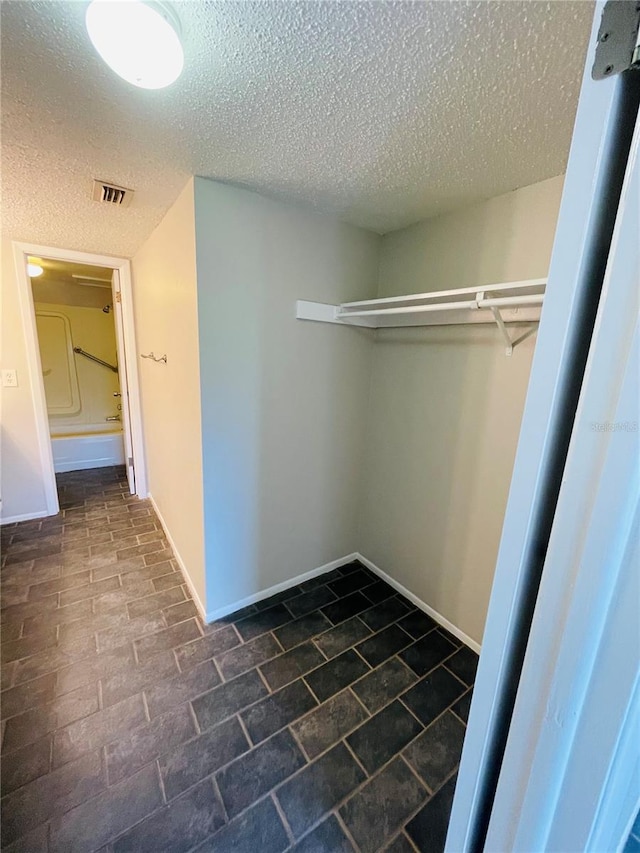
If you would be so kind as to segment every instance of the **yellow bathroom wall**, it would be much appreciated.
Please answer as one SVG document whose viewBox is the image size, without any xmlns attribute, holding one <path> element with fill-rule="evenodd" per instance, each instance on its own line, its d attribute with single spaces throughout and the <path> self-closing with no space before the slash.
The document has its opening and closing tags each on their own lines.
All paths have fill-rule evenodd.
<svg viewBox="0 0 640 853">
<path fill-rule="evenodd" d="M 39 309 L 36 313 L 36 323 L 48 413 L 59 415 L 74 415 L 80 412 L 80 398 L 69 318 L 57 312 Z"/>
<path fill-rule="evenodd" d="M 105 421 L 107 417 L 118 414 L 119 398 L 113 396 L 119 390 L 118 375 L 105 367 L 75 353 L 71 353 L 72 362 L 64 363 L 65 348 L 60 341 L 57 345 L 46 337 L 41 346 L 42 366 L 49 413 L 50 430 L 53 435 L 71 431 L 73 426 L 104 425 L 105 429 L 113 425 Z M 36 321 L 40 312 L 49 322 L 38 322 L 39 330 L 51 325 L 50 315 L 61 315 L 67 319 L 70 328 L 72 347 L 79 347 L 116 366 L 117 353 L 113 313 L 106 314 L 100 309 L 48 303 L 35 302 Z M 78 399 L 65 412 L 61 411 L 60 383 L 55 378 L 65 374 L 69 376 L 69 388 L 73 386 L 74 380 L 77 376 Z M 60 321 L 59 328 L 65 325 Z"/>
</svg>

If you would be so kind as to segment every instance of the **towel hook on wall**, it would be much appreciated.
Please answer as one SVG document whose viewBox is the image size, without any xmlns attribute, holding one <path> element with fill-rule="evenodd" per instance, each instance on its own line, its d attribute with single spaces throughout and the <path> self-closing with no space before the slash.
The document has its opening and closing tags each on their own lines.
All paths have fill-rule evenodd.
<svg viewBox="0 0 640 853">
<path fill-rule="evenodd" d="M 165 354 L 159 357 L 156 357 L 153 352 L 153 351 L 147 354 L 141 354 L 141 358 L 150 359 L 157 363 L 161 362 L 167 364 L 167 355 Z"/>
</svg>

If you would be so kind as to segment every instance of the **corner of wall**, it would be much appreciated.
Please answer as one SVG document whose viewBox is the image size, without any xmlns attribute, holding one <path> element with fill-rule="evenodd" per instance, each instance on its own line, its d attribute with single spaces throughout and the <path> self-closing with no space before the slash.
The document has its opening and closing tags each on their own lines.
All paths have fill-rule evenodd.
<svg viewBox="0 0 640 853">
<path fill-rule="evenodd" d="M 200 379 L 195 232 L 194 181 L 191 177 L 162 220 L 132 260 L 133 298 L 137 344 L 140 352 L 167 353 L 166 364 L 141 359 L 139 375 L 149 490 L 152 501 L 176 556 L 203 611 L 206 598 L 204 556 L 204 542 Z"/>
<path fill-rule="evenodd" d="M 472 639 L 482 637 L 535 339 L 524 342 L 511 359 L 505 359 L 497 334 L 491 327 L 443 327 L 403 330 L 378 330 L 371 368 L 365 442 L 366 447 L 358 524 L 358 548 L 393 579 Z M 384 234 L 379 253 L 378 297 L 546 276 L 564 179 L 560 176 Z"/>
<path fill-rule="evenodd" d="M 207 610 L 214 612 L 236 605 L 353 551 L 357 532 L 357 508 L 361 450 L 370 376 L 369 338 L 365 332 L 302 323 L 295 318 L 295 300 L 303 298 L 337 302 L 371 297 L 376 285 L 379 236 L 328 217 L 227 184 L 196 177 L 195 188 L 198 306 L 202 345 L 200 354 L 207 581 Z"/>
</svg>

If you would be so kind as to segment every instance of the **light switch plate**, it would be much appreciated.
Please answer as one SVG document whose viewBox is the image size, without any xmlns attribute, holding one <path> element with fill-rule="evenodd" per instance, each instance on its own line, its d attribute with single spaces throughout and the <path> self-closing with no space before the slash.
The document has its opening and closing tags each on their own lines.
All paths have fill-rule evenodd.
<svg viewBox="0 0 640 853">
<path fill-rule="evenodd" d="M 18 387 L 17 373 L 16 369 L 2 369 L 2 383 L 3 387 Z"/>
</svg>

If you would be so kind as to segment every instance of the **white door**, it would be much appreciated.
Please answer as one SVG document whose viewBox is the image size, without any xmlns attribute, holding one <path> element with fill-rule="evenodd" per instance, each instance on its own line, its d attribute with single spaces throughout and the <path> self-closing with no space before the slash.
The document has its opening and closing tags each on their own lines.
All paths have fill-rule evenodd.
<svg viewBox="0 0 640 853">
<path fill-rule="evenodd" d="M 607 266 L 606 275 L 541 582 L 485 848 L 490 851 L 616 851 L 624 844 L 640 798 L 640 631 L 638 620 L 640 597 L 640 124 L 638 120 Z"/>
<path fill-rule="evenodd" d="M 557 535 L 556 513 L 560 512 L 571 460 L 568 450 L 575 445 L 575 429 L 583 428 L 577 399 L 585 380 L 607 382 L 612 393 L 627 360 L 633 365 L 633 352 L 619 349 L 622 338 L 610 328 L 598 351 L 607 365 L 606 351 L 617 354 L 613 374 L 594 367 L 595 317 L 601 286 L 606 297 L 606 273 L 614 223 L 619 232 L 618 204 L 638 107 L 638 71 L 594 81 L 591 76 L 604 2 L 596 4 L 534 360 L 532 368 L 475 687 L 447 840 L 447 851 L 496 850 L 604 850 L 584 840 L 595 830 L 586 800 L 559 798 L 568 753 L 544 752 L 552 733 L 572 738 L 578 705 L 584 697 L 570 692 L 557 699 L 554 667 L 567 648 L 557 608 L 564 605 L 566 617 L 576 590 L 571 582 L 582 567 L 568 559 L 558 560 L 550 572 L 551 534 Z M 594 647 L 610 617 L 603 608 L 597 616 L 589 610 L 590 643 L 574 651 L 570 688 L 585 691 L 584 673 L 580 669 L 582 655 L 592 661 Z M 617 562 L 628 529 L 626 516 L 608 527 L 611 561 L 603 564 L 612 574 L 623 571 Z M 579 497 L 595 504 L 604 470 L 592 472 L 591 463 L 603 463 L 600 455 L 590 459 L 588 452 L 582 461 L 592 474 L 586 490 L 573 492 L 575 508 Z M 593 728 L 591 746 L 583 751 L 582 779 L 595 782 L 596 747 L 605 746 Z M 623 495 L 614 491 L 599 505 L 601 526 L 610 520 Z M 582 502 L 583 536 L 588 536 L 597 519 Z M 631 298 L 617 325 L 621 335 L 636 311 Z M 637 197 L 639 176 L 627 172 L 627 198 Z M 622 276 L 622 286 L 638 288 L 638 268 L 631 266 L 631 278 Z M 537 749 L 540 755 L 536 780 L 528 775 Z M 601 412 L 591 418 L 597 424 L 619 416 Z M 566 806 L 564 825 L 548 823 L 560 817 L 558 805 Z M 555 606 L 545 608 L 537 599 L 543 593 Z M 542 650 L 555 642 L 553 662 Z M 570 842 L 565 831 L 572 820 L 576 832 Z M 534 656 L 539 670 L 531 671 Z M 608 437 L 625 438 L 621 431 Z M 631 457 L 627 473 L 634 472 Z M 598 436 L 596 425 L 589 437 Z"/>
<path fill-rule="evenodd" d="M 114 270 L 112 274 L 112 287 L 115 325 L 118 355 L 121 413 L 124 443 L 126 471 L 130 494 L 135 494 L 136 490 L 131 421 L 129 390 L 127 378 L 127 365 L 125 349 L 125 342 L 120 281 L 118 271 Z"/>
</svg>

